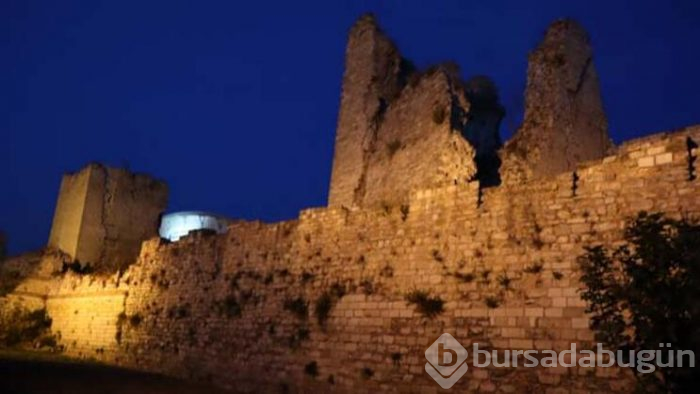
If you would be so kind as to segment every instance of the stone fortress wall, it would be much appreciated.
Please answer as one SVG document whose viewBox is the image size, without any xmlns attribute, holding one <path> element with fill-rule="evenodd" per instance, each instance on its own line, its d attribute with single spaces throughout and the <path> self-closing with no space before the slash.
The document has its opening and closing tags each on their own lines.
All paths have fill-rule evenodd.
<svg viewBox="0 0 700 394">
<path fill-rule="evenodd" d="M 350 115 L 348 107 L 368 109 L 353 99 L 354 83 L 382 80 L 392 85 L 394 74 L 358 75 L 346 70 L 329 206 L 305 210 L 294 220 L 270 224 L 240 221 L 231 224 L 226 234 L 194 233 L 172 244 L 154 237 L 144 242 L 135 263 L 111 276 L 68 273 L 57 277 L 46 267 L 22 282 L 3 302 L 46 308 L 67 354 L 134 368 L 207 381 L 241 392 L 442 392 L 424 370 L 424 350 L 446 331 L 467 347 L 474 342 L 496 349 L 568 349 L 572 342 L 584 349 L 594 342 L 579 289 L 576 259 L 587 245 L 620 243 L 625 221 L 641 210 L 700 216 L 699 184 L 694 175 L 700 126 L 650 136 L 609 148 L 606 133 L 577 133 L 575 126 L 560 137 L 558 128 L 546 128 L 547 138 L 562 140 L 565 146 L 584 140 L 586 153 L 529 156 L 527 132 L 518 149 L 498 151 L 502 174 L 509 174 L 498 187 L 484 187 L 476 175 L 478 150 L 465 135 L 475 129 L 462 125 L 457 134 L 451 124 L 434 113 L 434 102 L 450 107 L 472 108 L 466 94 L 444 95 L 455 79 L 443 68 L 405 85 L 399 95 L 381 104 L 375 88 L 360 93 L 386 108 L 379 128 L 367 131 L 365 123 L 378 111 L 371 107 L 366 117 Z M 631 391 L 633 384 L 628 370 L 585 368 L 471 368 L 452 391 L 548 392 Z M 356 35 L 373 38 L 381 32 L 365 17 L 352 29 L 348 52 L 355 45 L 368 53 L 396 50 L 384 41 L 363 44 Z M 418 289 L 445 300 L 443 313 L 431 317 L 422 316 L 404 297 Z M 549 119 L 547 125 L 571 122 L 581 108 L 595 112 L 595 98 L 576 98 L 585 89 L 563 90 L 573 101 L 565 120 Z M 478 130 L 468 138 L 490 141 L 482 151 L 488 157 L 500 143 Z M 384 143 L 396 135 L 402 135 L 401 144 L 390 157 Z M 546 88 L 525 96 L 545 99 L 560 87 Z M 498 118 L 497 108 L 487 106 L 485 119 Z M 440 166 L 458 159 L 448 177 Z M 388 126 L 404 122 L 406 135 Z M 563 25 L 555 24 L 552 31 L 559 33 Z M 604 118 L 593 122 L 599 130 Z M 556 166 L 557 175 L 545 173 Z M 401 172 L 409 162 L 416 166 Z"/>
</svg>

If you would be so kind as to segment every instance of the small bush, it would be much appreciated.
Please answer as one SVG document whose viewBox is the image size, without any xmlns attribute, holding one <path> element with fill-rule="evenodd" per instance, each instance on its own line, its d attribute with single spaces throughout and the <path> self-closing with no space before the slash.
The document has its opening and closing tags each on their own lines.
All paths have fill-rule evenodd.
<svg viewBox="0 0 700 394">
<path fill-rule="evenodd" d="M 129 317 L 129 322 L 132 327 L 135 327 L 139 326 L 142 321 L 142 316 L 139 314 L 137 313 Z"/>
<path fill-rule="evenodd" d="M 505 289 L 509 289 L 512 282 L 512 278 L 508 277 L 506 272 L 504 272 L 497 277 L 497 281 L 499 285 L 503 287 Z"/>
<path fill-rule="evenodd" d="M 318 366 L 316 361 L 312 361 L 305 365 L 305 366 L 304 370 L 306 374 L 314 378 L 316 378 L 319 374 L 318 370 Z"/>
<path fill-rule="evenodd" d="M 371 295 L 375 292 L 374 283 L 369 279 L 363 279 L 360 283 L 359 285 L 362 289 L 363 294 L 367 295 Z"/>
<path fill-rule="evenodd" d="M 12 292 L 17 286 L 20 283 L 22 275 L 19 271 L 8 269 L 4 269 L 0 266 L 0 297 L 4 296 Z"/>
<path fill-rule="evenodd" d="M 183 305 L 170 307 L 167 314 L 168 318 L 175 319 L 182 319 L 190 316 L 190 306 L 189 304 L 185 304 Z"/>
<path fill-rule="evenodd" d="M 401 360 L 402 356 L 402 354 L 398 352 L 393 352 L 391 355 L 391 359 L 393 363 L 395 366 L 399 364 Z"/>
<path fill-rule="evenodd" d="M 334 301 L 330 293 L 328 292 L 323 292 L 316 301 L 314 311 L 319 325 L 324 327 L 328 318 L 333 307 Z"/>
<path fill-rule="evenodd" d="M 464 283 L 470 283 L 474 281 L 476 277 L 477 276 L 473 273 L 469 273 L 463 274 L 464 273 L 454 272 L 454 277 Z"/>
<path fill-rule="evenodd" d="M 384 277 L 389 278 L 393 277 L 394 273 L 394 271 L 393 267 L 389 264 L 387 263 L 381 270 L 380 272 L 380 276 Z"/>
<path fill-rule="evenodd" d="M 315 275 L 312 273 L 305 271 L 303 271 L 301 275 L 301 283 L 305 284 L 311 281 L 315 278 Z"/>
<path fill-rule="evenodd" d="M 494 309 L 499 307 L 501 303 L 501 301 L 498 297 L 494 296 L 487 296 L 484 301 L 486 306 L 490 309 Z"/>
<path fill-rule="evenodd" d="M 304 327 L 300 327 L 292 334 L 288 338 L 288 345 L 291 349 L 295 349 L 299 347 L 303 341 L 308 340 L 310 336 L 310 333 L 308 329 Z"/>
<path fill-rule="evenodd" d="M 558 281 L 562 279 L 563 278 L 563 274 L 562 273 L 558 271 L 554 271 L 553 273 L 552 271 L 553 278 Z"/>
<path fill-rule="evenodd" d="M 70 271 L 80 275 L 85 275 L 93 273 L 94 271 L 93 267 L 89 264 L 82 265 L 80 262 L 75 261 L 71 263 L 63 263 L 61 271 L 63 273 Z"/>
<path fill-rule="evenodd" d="M 284 309 L 294 314 L 298 319 L 303 320 L 307 319 L 308 315 L 308 303 L 304 299 L 304 298 L 300 296 L 293 299 L 289 299 L 285 300 L 284 305 Z"/>
<path fill-rule="evenodd" d="M 374 376 L 374 372 L 371 368 L 365 367 L 361 369 L 361 375 L 363 379 L 370 379 Z"/>
<path fill-rule="evenodd" d="M 425 317 L 432 318 L 436 316 L 444 311 L 444 301 L 439 296 L 431 297 L 425 290 L 413 290 L 405 296 L 405 300 L 410 304 L 414 304 L 419 312 Z"/>
<path fill-rule="evenodd" d="M 523 272 L 531 274 L 537 274 L 542 272 L 543 268 L 543 264 L 540 260 L 526 267 L 523 271 Z"/>
<path fill-rule="evenodd" d="M 0 332 L 0 346 L 11 347 L 19 345 L 32 343 L 49 332 L 52 322 L 52 320 L 47 313 L 45 309 L 41 309 L 28 312 L 23 309 L 16 309 L 6 316 L 2 317 L 1 323 L 3 328 Z"/>
<path fill-rule="evenodd" d="M 242 307 L 238 300 L 236 296 L 232 294 L 230 294 L 222 301 L 218 304 L 219 312 L 229 318 L 233 318 L 241 316 L 242 311 Z"/>
<path fill-rule="evenodd" d="M 57 347 L 57 340 L 55 336 L 53 335 L 44 335 L 39 339 L 38 344 L 39 348 L 44 348 L 46 347 L 54 349 Z"/>
<path fill-rule="evenodd" d="M 406 221 L 408 217 L 410 210 L 410 209 L 409 205 L 404 204 L 400 206 L 400 210 L 401 216 L 402 221 Z"/>
<path fill-rule="evenodd" d="M 345 285 L 336 282 L 331 285 L 331 286 L 329 291 L 332 296 L 338 299 L 344 297 L 347 291 Z"/>
<path fill-rule="evenodd" d="M 538 250 L 541 250 L 544 246 L 545 245 L 544 243 L 539 236 L 538 234 L 537 236 L 533 237 L 532 242 L 533 246 Z"/>
</svg>

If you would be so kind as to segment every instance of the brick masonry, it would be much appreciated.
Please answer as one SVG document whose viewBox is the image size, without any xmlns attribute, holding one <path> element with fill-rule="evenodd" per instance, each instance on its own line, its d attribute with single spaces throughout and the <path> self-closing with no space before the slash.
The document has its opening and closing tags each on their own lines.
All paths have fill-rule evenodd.
<svg viewBox="0 0 700 394">
<path fill-rule="evenodd" d="M 585 245 L 602 243 L 612 245 L 620 241 L 625 220 L 643 209 L 676 215 L 700 215 L 697 180 L 688 180 L 688 157 L 699 152 L 687 150 L 687 139 L 700 140 L 700 127 L 692 127 L 669 134 L 661 134 L 623 144 L 616 155 L 580 165 L 574 194 L 572 173 L 565 173 L 546 181 L 486 189 L 481 198 L 476 183 L 413 191 L 405 209 L 395 206 L 351 211 L 345 208 L 319 208 L 302 211 L 298 220 L 277 223 L 237 222 L 223 235 L 193 234 L 172 245 L 155 238 L 144 243 L 138 260 L 124 273 L 109 277 L 69 274 L 61 278 L 48 277 L 27 279 L 10 297 L 40 304 L 43 299 L 68 354 L 172 375 L 205 380 L 243 392 L 278 392 L 284 387 L 301 391 L 374 392 L 437 392 L 439 387 L 423 371 L 425 348 L 445 331 L 466 345 L 475 341 L 500 349 L 567 349 L 573 341 L 579 348 L 591 345 L 593 338 L 579 293 L 575 260 Z M 624 371 L 581 368 L 507 369 L 473 368 L 454 387 L 460 390 L 501 391 L 630 391 L 630 378 Z M 445 312 L 434 318 L 425 318 L 403 299 L 412 289 L 423 289 L 445 300 Z M 323 327 L 314 316 L 315 300 L 339 283 L 348 293 L 337 301 Z M 309 304 L 308 318 L 301 318 L 284 307 L 286 301 L 299 297 Z M 306 364 L 316 361 L 319 374 L 315 379 L 304 372 Z M 541 272 L 529 272 L 534 265 L 541 265 Z M 499 305 L 487 305 L 487 297 Z"/>
<path fill-rule="evenodd" d="M 234 221 L 225 235 L 194 233 L 173 244 L 155 237 L 142 243 L 138 259 L 126 269 L 110 275 L 55 274 L 62 256 L 50 253 L 34 258 L 36 270 L 9 295 L 0 299 L 0 306 L 20 304 L 30 308 L 46 307 L 53 320 L 52 327 L 68 355 L 181 377 L 209 381 L 237 392 L 401 392 L 432 393 L 442 391 L 424 370 L 424 350 L 446 331 L 466 346 L 475 342 L 497 349 L 568 349 L 572 342 L 583 348 L 594 343 L 581 297 L 576 261 L 587 244 L 618 245 L 626 220 L 641 210 L 664 212 L 671 216 L 700 215 L 699 184 L 690 174 L 699 150 L 688 141 L 700 141 L 700 125 L 626 142 L 606 156 L 576 164 L 557 174 L 483 189 L 478 180 L 424 183 L 425 173 L 406 183 L 396 199 L 387 199 L 391 188 L 365 189 L 359 201 L 353 183 L 364 176 L 369 186 L 397 181 L 382 177 L 401 170 L 389 163 L 373 163 L 355 174 L 357 162 L 371 163 L 378 150 L 351 164 L 340 157 L 362 157 L 362 151 L 336 152 L 329 207 L 306 209 L 294 220 L 270 224 Z M 547 392 L 632 391 L 632 378 L 627 370 L 584 368 L 471 368 L 452 391 Z M 432 94 L 450 88 L 450 73 L 442 69 L 419 80 L 415 93 L 408 90 L 392 100 L 393 105 L 425 115 L 403 114 L 419 123 L 433 114 L 422 105 Z M 444 312 L 432 318 L 424 317 L 403 298 L 412 290 L 423 290 L 445 301 Z M 470 173 L 475 148 L 465 140 L 456 140 L 463 155 L 452 159 L 458 174 Z M 430 146 L 448 146 L 455 135 L 435 123 L 425 127 Z M 356 148 L 357 134 L 340 132 L 346 123 L 342 107 L 336 149 Z M 316 319 L 316 306 L 323 294 L 336 294 L 326 321 Z M 426 142 L 408 132 L 405 141 L 416 148 Z M 402 115 L 386 111 L 385 125 Z M 370 33 L 377 33 L 373 25 L 360 25 Z"/>
</svg>

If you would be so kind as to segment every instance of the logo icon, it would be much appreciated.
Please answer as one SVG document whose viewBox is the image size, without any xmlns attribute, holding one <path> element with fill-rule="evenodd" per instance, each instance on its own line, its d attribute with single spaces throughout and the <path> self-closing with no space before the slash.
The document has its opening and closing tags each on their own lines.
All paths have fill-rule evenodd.
<svg viewBox="0 0 700 394">
<path fill-rule="evenodd" d="M 467 350 L 449 333 L 443 333 L 425 352 L 425 356 L 428 361 L 425 365 L 426 372 L 444 389 L 449 389 L 467 372 L 468 368 L 466 361 L 468 354 Z"/>
</svg>

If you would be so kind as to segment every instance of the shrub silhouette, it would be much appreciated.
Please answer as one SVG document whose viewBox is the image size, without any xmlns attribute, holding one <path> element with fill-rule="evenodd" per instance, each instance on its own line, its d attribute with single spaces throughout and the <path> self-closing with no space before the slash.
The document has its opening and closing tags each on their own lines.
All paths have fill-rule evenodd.
<svg viewBox="0 0 700 394">
<path fill-rule="evenodd" d="M 587 286 L 582 292 L 582 298 L 588 302 L 587 312 L 592 314 L 591 325 L 597 339 L 614 350 L 623 350 L 622 355 L 628 355 L 630 350 L 661 350 L 661 362 L 668 364 L 669 350 L 690 350 L 698 354 L 700 350 L 700 225 L 694 220 L 684 219 L 678 220 L 667 218 L 660 214 L 649 214 L 642 212 L 627 223 L 624 236 L 626 243 L 612 251 L 600 246 L 589 247 L 578 260 L 582 275 L 581 280 Z M 657 373 L 640 373 L 635 369 L 638 382 L 644 389 L 671 392 L 691 392 L 700 380 L 700 375 L 688 367 L 689 362 L 687 355 L 681 368 L 677 358 L 674 368 L 657 367 Z M 661 343 L 671 343 L 670 347 L 658 348 Z"/>
</svg>

